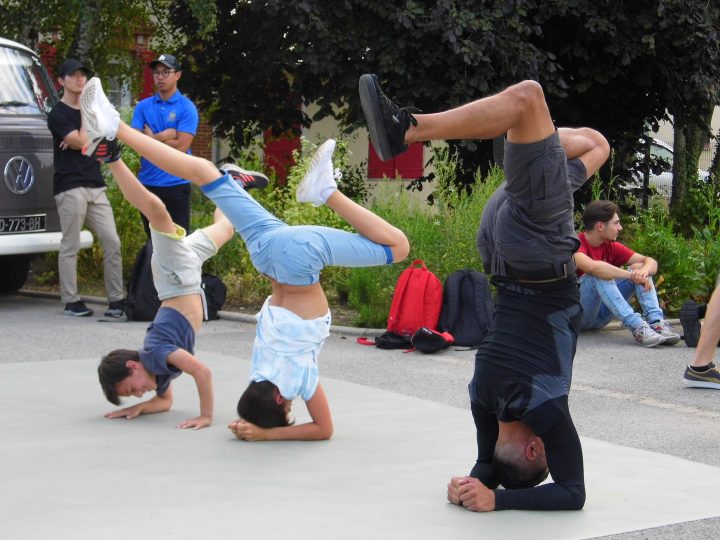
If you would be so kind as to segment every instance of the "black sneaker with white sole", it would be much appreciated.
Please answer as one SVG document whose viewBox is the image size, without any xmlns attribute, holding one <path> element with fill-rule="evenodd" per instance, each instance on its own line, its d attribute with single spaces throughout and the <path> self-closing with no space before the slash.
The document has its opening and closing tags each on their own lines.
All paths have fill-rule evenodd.
<svg viewBox="0 0 720 540">
<path fill-rule="evenodd" d="M 376 76 L 372 74 L 363 74 L 359 80 L 359 92 L 361 104 L 368 124 L 368 129 L 373 146 L 379 157 L 384 161 L 388 160 L 406 150 L 407 146 L 404 141 L 405 135 L 411 124 L 417 127 L 417 121 L 411 113 L 421 111 L 411 107 L 401 107 L 387 97 L 381 90 Z"/>
<path fill-rule="evenodd" d="M 120 154 L 122 146 L 116 139 L 110 140 L 106 139 L 102 139 L 90 156 L 95 159 L 104 163 L 112 163 L 120 159 Z"/>
<path fill-rule="evenodd" d="M 228 163 L 221 166 L 219 170 L 223 173 L 228 175 L 239 183 L 246 191 L 252 189 L 263 189 L 268 185 L 269 181 L 266 175 L 259 172 L 246 170 L 232 163 Z"/>
<path fill-rule="evenodd" d="M 64 310 L 64 314 L 77 317 L 88 317 L 92 315 L 93 311 L 86 306 L 82 301 L 75 301 L 77 302 L 66 303 Z"/>
<path fill-rule="evenodd" d="M 690 366 L 687 366 L 683 377 L 684 384 L 688 387 L 699 388 L 720 389 L 720 372 L 713 362 L 704 367 L 704 371 L 699 371 Z"/>
<path fill-rule="evenodd" d="M 125 306 L 125 300 L 120 300 L 118 301 L 110 302 L 107 310 L 105 311 L 104 316 L 114 318 L 120 318 L 124 314 Z"/>
</svg>

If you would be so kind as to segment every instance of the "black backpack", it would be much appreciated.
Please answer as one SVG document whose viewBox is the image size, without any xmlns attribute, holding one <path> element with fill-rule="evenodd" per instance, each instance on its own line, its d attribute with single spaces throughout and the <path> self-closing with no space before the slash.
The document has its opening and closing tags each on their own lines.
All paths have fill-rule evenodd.
<svg viewBox="0 0 720 540">
<path fill-rule="evenodd" d="M 454 343 L 454 337 L 448 332 L 439 332 L 425 327 L 421 327 L 412 335 L 411 342 L 413 348 L 427 354 L 434 353 L 447 348 Z"/>
<path fill-rule="evenodd" d="M 227 288 L 220 278 L 212 274 L 202 273 L 202 287 L 205 293 L 207 305 L 207 321 L 219 319 L 218 311 L 221 310 L 226 299 Z"/>
<path fill-rule="evenodd" d="M 470 347 L 477 347 L 482 342 L 490 327 L 493 318 L 494 304 L 490 286 L 487 278 L 483 273 L 473 270 L 458 270 L 447 277 L 444 285 L 442 309 L 438 326 L 443 331 L 449 332 L 454 338 L 454 345 Z"/>
<path fill-rule="evenodd" d="M 149 239 L 138 253 L 129 278 L 125 311 L 128 320 L 135 321 L 152 321 L 160 308 L 160 302 L 154 285 L 151 267 L 151 259 L 153 251 L 152 243 Z"/>
</svg>

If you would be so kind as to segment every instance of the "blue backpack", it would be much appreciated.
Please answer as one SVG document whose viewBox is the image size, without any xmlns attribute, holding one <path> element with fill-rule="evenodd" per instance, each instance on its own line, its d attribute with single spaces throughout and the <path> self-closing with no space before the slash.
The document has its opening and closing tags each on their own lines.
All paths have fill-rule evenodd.
<svg viewBox="0 0 720 540">
<path fill-rule="evenodd" d="M 469 347 L 478 347 L 491 327 L 494 309 L 494 303 L 489 282 L 485 274 L 474 270 L 458 270 L 447 277 L 444 286 L 442 308 L 438 326 L 443 331 L 449 332 L 454 338 L 453 345 Z"/>
</svg>

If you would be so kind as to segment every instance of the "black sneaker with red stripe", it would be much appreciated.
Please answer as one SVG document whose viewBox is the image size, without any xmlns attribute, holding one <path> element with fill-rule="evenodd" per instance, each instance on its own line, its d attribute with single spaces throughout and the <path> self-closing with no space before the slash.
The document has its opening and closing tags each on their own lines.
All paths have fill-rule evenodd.
<svg viewBox="0 0 720 540">
<path fill-rule="evenodd" d="M 235 180 L 242 185 L 245 190 L 254 189 L 263 189 L 268 185 L 269 181 L 267 177 L 262 173 L 254 171 L 248 171 L 234 164 L 228 163 L 221 166 L 219 170 L 223 173 L 231 176 Z"/>
<path fill-rule="evenodd" d="M 110 140 L 103 138 L 97 145 L 90 156 L 98 161 L 105 163 L 111 163 L 120 159 L 120 154 L 122 146 L 117 139 Z"/>
</svg>

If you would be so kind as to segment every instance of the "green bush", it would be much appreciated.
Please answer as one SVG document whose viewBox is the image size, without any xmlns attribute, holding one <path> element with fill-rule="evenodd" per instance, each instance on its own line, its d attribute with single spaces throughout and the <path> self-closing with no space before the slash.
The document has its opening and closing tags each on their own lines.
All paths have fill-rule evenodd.
<svg viewBox="0 0 720 540">
<path fill-rule="evenodd" d="M 422 259 L 430 270 L 442 281 L 452 272 L 466 268 L 482 269 L 482 262 L 479 257 L 476 245 L 476 235 L 482 211 L 489 197 L 503 180 L 502 171 L 494 168 L 486 179 L 477 178 L 472 194 L 460 193 L 450 180 L 455 174 L 456 160 L 443 149 L 436 153 L 436 190 L 435 207 L 412 202 L 404 190 L 391 198 L 378 200 L 372 207 L 373 211 L 405 232 L 410 242 L 411 250 L 407 261 L 389 266 L 351 269 L 348 283 L 350 305 L 359 312 L 355 322 L 358 326 L 385 327 L 395 284 L 400 274 L 414 259 Z"/>
<path fill-rule="evenodd" d="M 627 226 L 620 240 L 637 252 L 652 257 L 658 261 L 659 270 L 655 280 L 658 296 L 665 311 L 672 313 L 678 311 L 681 304 L 690 297 L 691 293 L 701 289 L 703 277 L 698 270 L 700 261 L 692 242 L 676 235 L 673 230 L 673 224 L 667 212 L 661 209 L 650 209 L 639 214 L 636 220 Z"/>
</svg>

